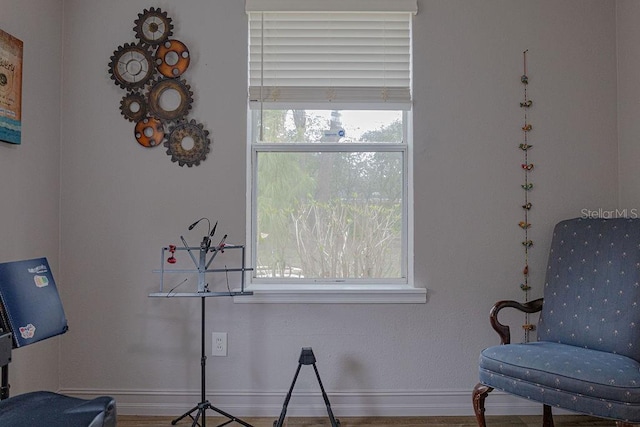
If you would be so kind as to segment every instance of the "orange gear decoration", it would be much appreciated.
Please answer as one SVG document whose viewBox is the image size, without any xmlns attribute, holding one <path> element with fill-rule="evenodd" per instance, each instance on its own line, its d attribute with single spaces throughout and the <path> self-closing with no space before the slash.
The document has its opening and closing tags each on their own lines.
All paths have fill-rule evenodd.
<svg viewBox="0 0 640 427">
<path fill-rule="evenodd" d="M 135 138 L 139 144 L 145 147 L 154 147 L 160 144 L 164 139 L 165 135 L 163 123 L 158 119 L 151 117 L 147 117 L 137 123 L 135 127 Z"/>
<path fill-rule="evenodd" d="M 190 56 L 189 51 L 185 44 L 177 40 L 167 40 L 157 48 L 155 55 L 157 68 L 160 73 L 166 77 L 173 78 L 178 77 L 184 73 L 188 67 L 190 62 Z"/>
</svg>

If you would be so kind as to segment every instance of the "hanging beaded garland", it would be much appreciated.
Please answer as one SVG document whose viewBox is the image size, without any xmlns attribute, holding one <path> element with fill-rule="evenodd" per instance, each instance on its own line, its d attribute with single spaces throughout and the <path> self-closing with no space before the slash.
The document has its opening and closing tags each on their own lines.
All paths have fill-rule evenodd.
<svg viewBox="0 0 640 427">
<path fill-rule="evenodd" d="M 522 127 L 523 141 L 518 147 L 523 153 L 523 163 L 520 165 L 524 173 L 524 184 L 521 185 L 524 193 L 524 203 L 522 206 L 524 215 L 524 219 L 518 223 L 519 227 L 524 231 L 524 240 L 521 242 L 524 249 L 524 267 L 522 271 L 523 277 L 523 282 L 519 285 L 525 296 L 525 302 L 529 302 L 529 294 L 531 287 L 529 283 L 529 252 L 534 243 L 529 237 L 529 231 L 531 224 L 529 221 L 529 215 L 533 205 L 529 199 L 529 195 L 533 188 L 529 175 L 534 170 L 534 164 L 530 162 L 529 155 L 529 151 L 532 147 L 530 140 L 530 134 L 533 128 L 532 124 L 529 121 L 528 113 L 533 103 L 528 97 L 527 88 L 529 83 L 529 79 L 527 73 L 527 54 L 528 50 L 523 51 L 523 74 L 521 77 L 521 82 L 523 86 L 523 101 L 519 103 L 523 113 L 524 122 Z M 522 326 L 524 333 L 524 341 L 529 343 L 530 332 L 535 330 L 535 325 L 530 323 L 529 314 L 525 312 L 525 322 Z"/>
</svg>

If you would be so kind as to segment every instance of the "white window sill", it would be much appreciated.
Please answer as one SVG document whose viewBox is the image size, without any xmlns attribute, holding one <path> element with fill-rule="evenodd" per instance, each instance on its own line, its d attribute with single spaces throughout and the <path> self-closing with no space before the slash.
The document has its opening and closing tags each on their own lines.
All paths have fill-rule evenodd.
<svg viewBox="0 0 640 427">
<path fill-rule="evenodd" d="M 254 294 L 251 295 L 242 295 L 234 296 L 234 303 L 323 303 L 338 304 L 345 303 L 349 304 L 360 303 L 366 304 L 389 303 L 397 304 L 402 303 L 426 303 L 427 290 L 423 288 L 415 288 L 410 286 L 384 285 L 324 285 L 320 286 L 314 285 L 251 285 L 244 290 Z"/>
</svg>

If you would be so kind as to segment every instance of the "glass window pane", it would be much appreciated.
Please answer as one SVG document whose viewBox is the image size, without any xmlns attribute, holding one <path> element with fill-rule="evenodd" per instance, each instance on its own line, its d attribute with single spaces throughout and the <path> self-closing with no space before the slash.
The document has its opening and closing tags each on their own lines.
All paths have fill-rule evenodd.
<svg viewBox="0 0 640 427">
<path fill-rule="evenodd" d="M 254 127 L 254 142 L 277 143 L 321 143 L 325 142 L 332 143 L 340 142 L 345 143 L 372 142 L 399 143 L 403 142 L 403 111 L 391 110 L 297 110 L 267 110 L 253 112 L 258 116 L 253 121 Z M 260 130 L 260 114 L 263 121 L 263 126 Z"/>
<path fill-rule="evenodd" d="M 256 231 L 254 244 L 257 249 L 255 277 L 325 280 L 376 278 L 402 278 L 403 241 L 403 151 L 390 152 L 258 152 L 256 184 Z"/>
</svg>

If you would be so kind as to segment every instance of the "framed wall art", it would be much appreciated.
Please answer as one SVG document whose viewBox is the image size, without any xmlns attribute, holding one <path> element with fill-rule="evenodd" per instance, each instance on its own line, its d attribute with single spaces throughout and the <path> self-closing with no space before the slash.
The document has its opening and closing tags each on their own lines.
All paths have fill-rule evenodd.
<svg viewBox="0 0 640 427">
<path fill-rule="evenodd" d="M 0 29 L 0 141 L 15 144 L 21 144 L 21 117 L 22 83 L 23 42 Z"/>
</svg>

